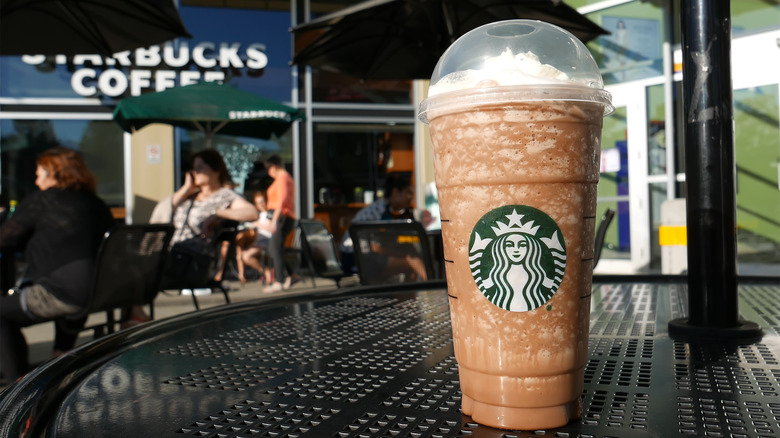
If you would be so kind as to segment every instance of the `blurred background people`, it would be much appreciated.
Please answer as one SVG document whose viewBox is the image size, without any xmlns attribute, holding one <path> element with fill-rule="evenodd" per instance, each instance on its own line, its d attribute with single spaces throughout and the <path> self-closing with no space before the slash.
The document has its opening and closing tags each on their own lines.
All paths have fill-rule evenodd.
<svg viewBox="0 0 780 438">
<path fill-rule="evenodd" d="M 171 222 L 175 228 L 171 245 L 181 245 L 195 252 L 206 252 L 215 259 L 219 258 L 222 239 L 218 230 L 227 221 L 233 221 L 236 225 L 241 222 L 256 220 L 258 213 L 254 206 L 243 197 L 230 188 L 232 183 L 224 161 L 220 153 L 213 149 L 205 149 L 192 156 L 192 170 L 186 173 L 184 184 L 170 197 L 159 202 L 152 214 L 150 222 Z M 180 267 L 169 265 L 161 285 L 162 289 L 174 289 L 206 286 L 199 284 L 187 284 L 194 280 L 172 274 L 171 269 Z M 149 318 L 139 314 L 143 309 L 135 307 L 132 318 L 139 321 Z M 210 276 L 206 281 L 212 279 L 216 272 L 204 272 Z M 234 234 L 224 238 L 233 239 Z"/>
<path fill-rule="evenodd" d="M 256 221 L 245 224 L 245 229 L 241 231 L 237 237 L 237 244 L 238 252 L 237 259 L 239 262 L 239 279 L 243 285 L 246 281 L 242 265 L 244 264 L 258 271 L 261 276 L 261 281 L 267 285 L 273 284 L 273 276 L 272 264 L 268 252 L 268 248 L 272 235 L 269 229 L 272 213 L 268 211 L 267 206 L 266 193 L 259 191 L 253 195 L 254 204 L 259 213 L 259 217 Z"/>
<path fill-rule="evenodd" d="M 386 177 L 384 187 L 384 197 L 378 199 L 371 204 L 358 211 L 351 222 L 363 222 L 399 219 L 414 219 L 412 204 L 414 197 L 414 188 L 411 183 L 410 175 L 403 173 L 389 173 Z M 354 257 L 354 249 L 352 240 L 348 232 L 343 237 L 339 249 L 342 259 L 342 266 L 347 273 L 357 273 Z"/>
<path fill-rule="evenodd" d="M 287 270 L 284 260 L 284 248 L 287 237 L 295 225 L 294 197 L 295 189 L 294 182 L 291 176 L 286 170 L 280 156 L 275 154 L 267 158 L 264 163 L 266 169 L 273 182 L 267 190 L 267 200 L 268 208 L 272 213 L 271 221 L 268 228 L 272 234 L 269 244 L 269 254 L 273 262 L 274 282 L 262 290 L 266 293 L 277 292 L 290 287 L 293 279 L 291 270 Z"/>
<path fill-rule="evenodd" d="M 0 226 L 0 249 L 13 251 L 24 250 L 27 265 L 23 283 L 10 294 L 0 298 L 0 364 L 7 380 L 13 381 L 23 376 L 29 369 L 27 344 L 21 329 L 26 326 L 52 320 L 57 321 L 53 355 L 57 355 L 73 347 L 78 335 L 64 329 L 61 318 L 77 313 L 87 305 L 98 249 L 106 232 L 115 224 L 109 208 L 96 194 L 96 180 L 76 151 L 62 147 L 56 147 L 45 151 L 38 157 L 35 184 L 41 190 L 28 196 L 17 206 L 13 215 Z M 82 327 L 85 319 L 71 324 Z"/>
<path fill-rule="evenodd" d="M 258 214 L 256 208 L 244 198 L 229 187 L 232 182 L 223 159 L 219 152 L 213 149 L 205 149 L 193 155 L 192 170 L 186 174 L 184 183 L 180 189 L 175 192 L 171 198 L 172 222 L 175 228 L 172 244 L 195 239 L 212 239 L 216 224 L 221 220 L 241 222 L 257 220 Z"/>
</svg>

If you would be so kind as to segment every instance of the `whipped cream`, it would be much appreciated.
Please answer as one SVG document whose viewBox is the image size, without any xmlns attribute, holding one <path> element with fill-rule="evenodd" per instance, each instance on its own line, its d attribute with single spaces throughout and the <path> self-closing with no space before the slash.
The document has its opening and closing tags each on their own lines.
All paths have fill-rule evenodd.
<svg viewBox="0 0 780 438">
<path fill-rule="evenodd" d="M 483 68 L 479 70 L 466 70 L 450 73 L 431 86 L 428 93 L 428 97 L 447 92 L 473 88 L 479 88 L 500 86 L 550 84 L 569 84 L 582 82 L 572 79 L 565 73 L 548 64 L 542 64 L 537 55 L 529 52 L 513 54 L 508 47 L 500 56 L 486 59 Z"/>
</svg>

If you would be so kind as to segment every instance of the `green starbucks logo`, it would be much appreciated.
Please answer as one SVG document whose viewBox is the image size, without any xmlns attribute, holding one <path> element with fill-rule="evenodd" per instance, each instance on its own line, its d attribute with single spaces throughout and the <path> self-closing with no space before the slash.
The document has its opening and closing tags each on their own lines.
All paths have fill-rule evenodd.
<svg viewBox="0 0 780 438">
<path fill-rule="evenodd" d="M 506 310 L 520 312 L 532 310 L 541 307 L 556 293 L 562 281 L 566 265 L 566 249 L 561 232 L 555 221 L 542 211 L 532 207 L 520 205 L 510 205 L 497 208 L 484 215 L 477 223 L 472 232 L 469 245 L 469 258 L 472 275 L 479 289 L 492 303 Z"/>
</svg>

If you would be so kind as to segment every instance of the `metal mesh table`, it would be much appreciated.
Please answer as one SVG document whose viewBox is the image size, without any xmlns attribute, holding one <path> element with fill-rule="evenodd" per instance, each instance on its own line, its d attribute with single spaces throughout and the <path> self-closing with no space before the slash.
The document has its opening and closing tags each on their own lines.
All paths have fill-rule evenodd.
<svg viewBox="0 0 780 438">
<path fill-rule="evenodd" d="M 400 291 L 357 291 L 298 301 L 255 302 L 227 306 L 160 321 L 88 344 L 77 352 L 47 365 L 7 392 L 0 404 L 0 436 L 16 436 L 29 425 L 29 436 L 264 437 L 539 437 L 780 437 L 780 287 L 773 285 L 740 285 L 740 309 L 744 318 L 761 324 L 766 334 L 760 341 L 744 345 L 719 341 L 685 343 L 668 338 L 666 322 L 686 313 L 686 293 L 684 285 L 613 283 L 594 286 L 589 352 L 583 397 L 583 418 L 560 429 L 541 431 L 503 431 L 480 426 L 461 413 L 457 366 L 453 353 L 447 294 L 443 288 Z"/>
</svg>

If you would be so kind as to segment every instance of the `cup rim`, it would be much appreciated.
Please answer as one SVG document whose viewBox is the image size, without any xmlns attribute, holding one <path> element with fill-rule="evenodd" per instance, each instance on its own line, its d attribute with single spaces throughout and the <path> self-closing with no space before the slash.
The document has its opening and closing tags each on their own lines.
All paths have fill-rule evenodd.
<svg viewBox="0 0 780 438">
<path fill-rule="evenodd" d="M 474 88 L 446 92 L 429 97 L 421 102 L 418 113 L 419 120 L 426 124 L 430 122 L 429 114 L 434 113 L 438 116 L 455 112 L 467 108 L 471 108 L 488 105 L 524 102 L 557 101 L 600 103 L 604 108 L 603 113 L 604 118 L 613 113 L 615 109 L 611 102 L 611 94 L 606 90 L 573 85 L 546 84 L 544 85 L 521 85 Z"/>
</svg>

